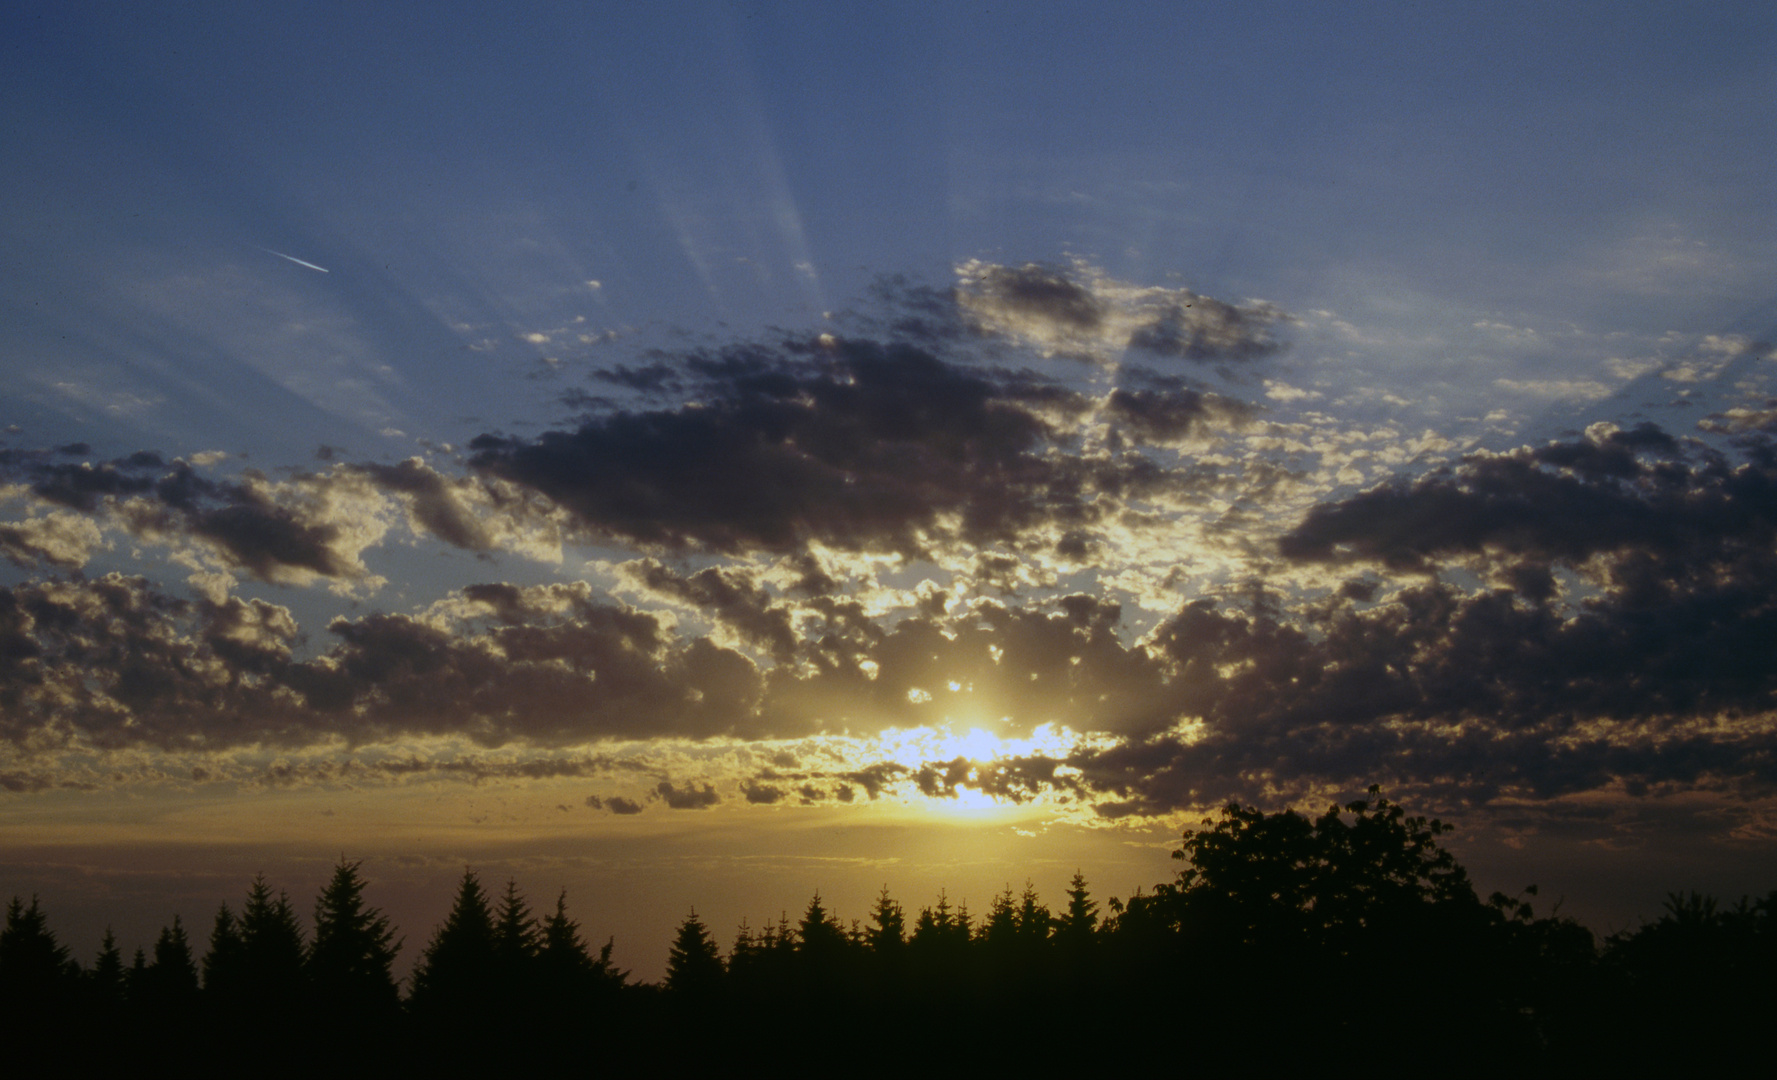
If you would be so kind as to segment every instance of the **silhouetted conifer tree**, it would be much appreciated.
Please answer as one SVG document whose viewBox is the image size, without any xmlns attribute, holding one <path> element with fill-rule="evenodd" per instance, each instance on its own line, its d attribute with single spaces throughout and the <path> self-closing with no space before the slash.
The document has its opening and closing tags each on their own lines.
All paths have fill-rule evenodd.
<svg viewBox="0 0 1777 1080">
<path fill-rule="evenodd" d="M 866 943 L 873 952 L 880 955 L 898 954 L 906 944 L 905 914 L 902 906 L 891 898 L 886 883 L 882 888 L 871 913 L 872 926 L 866 931 Z"/>
<path fill-rule="evenodd" d="M 496 917 L 494 932 L 494 947 L 496 956 L 509 978 L 522 978 L 538 948 L 538 926 L 514 880 L 509 880 Z"/>
<path fill-rule="evenodd" d="M 239 925 L 225 902 L 220 906 L 213 923 L 208 950 L 202 962 L 203 986 L 206 993 L 219 1002 L 225 999 L 238 999 L 246 992 L 245 953 Z"/>
<path fill-rule="evenodd" d="M 795 966 L 795 981 L 809 1008 L 829 1011 L 839 1008 L 850 987 L 851 965 L 851 944 L 845 931 L 825 907 L 817 892 L 811 899 L 797 927 L 797 962 Z"/>
<path fill-rule="evenodd" d="M 708 998 L 720 988 L 724 972 L 724 966 L 714 939 L 693 910 L 680 926 L 669 952 L 666 986 L 671 993 L 694 999 Z"/>
<path fill-rule="evenodd" d="M 1017 936 L 1027 947 L 1040 946 L 1046 943 L 1050 936 L 1054 919 L 1048 908 L 1041 903 L 1032 883 L 1027 880 L 1025 887 L 1020 897 L 1016 918 Z"/>
<path fill-rule="evenodd" d="M 66 987 L 71 960 L 68 950 L 59 944 L 48 927 L 46 917 L 36 896 L 27 908 L 16 895 L 8 906 L 4 930 L 0 930 L 0 992 L 9 1008 L 18 1008 L 61 994 Z"/>
<path fill-rule="evenodd" d="M 171 924 L 161 930 L 153 949 L 153 958 L 143 973 L 145 995 L 153 1008 L 165 1012 L 187 1011 L 195 1001 L 199 990 L 198 969 L 185 931 L 179 916 L 175 915 Z"/>
<path fill-rule="evenodd" d="M 7 1064 L 38 1071 L 67 1050 L 63 1044 L 79 984 L 79 967 L 52 933 L 36 896 L 27 908 L 17 896 L 9 903 L 4 929 L 0 929 L 0 1035 Z"/>
<path fill-rule="evenodd" d="M 745 970 L 752 961 L 759 948 L 759 940 L 744 917 L 737 928 L 734 942 L 729 953 L 728 966 L 730 973 L 738 975 Z"/>
<path fill-rule="evenodd" d="M 543 981 L 551 988 L 548 996 L 567 1000 L 580 1004 L 594 1003 L 610 997 L 624 982 L 627 976 L 613 967 L 610 960 L 614 939 L 608 939 L 595 959 L 580 934 L 579 925 L 566 914 L 565 889 L 558 897 L 555 909 L 541 924 L 536 965 Z"/>
<path fill-rule="evenodd" d="M 979 929 L 979 941 L 992 951 L 1010 951 L 1018 934 L 1017 909 L 1009 883 L 1002 893 L 996 896 L 990 906 L 988 914 Z"/>
<path fill-rule="evenodd" d="M 908 943 L 918 952 L 927 953 L 945 952 L 955 954 L 971 940 L 972 928 L 965 908 L 953 908 L 942 890 L 938 902 L 934 907 L 922 908 Z"/>
<path fill-rule="evenodd" d="M 125 1001 L 125 982 L 126 972 L 114 934 L 108 925 L 92 968 L 84 975 L 88 991 L 87 998 L 93 1008 L 104 1014 L 120 1013 Z"/>
<path fill-rule="evenodd" d="M 1069 884 L 1067 911 L 1056 921 L 1055 936 L 1058 942 L 1071 949 L 1077 949 L 1090 942 L 1098 926 L 1098 904 L 1091 899 L 1086 880 L 1078 869 Z"/>
<path fill-rule="evenodd" d="M 1092 899 L 1083 873 L 1077 870 L 1069 883 L 1067 907 L 1054 923 L 1050 945 L 1056 961 L 1054 969 L 1056 990 L 1085 1027 L 1094 1027 L 1106 1006 L 1104 996 L 1093 993 L 1097 976 L 1098 904 Z"/>
<path fill-rule="evenodd" d="M 529 999 L 535 1002 L 534 1011 L 527 1019 L 529 1030 L 548 1049 L 550 1057 L 567 1064 L 583 1061 L 586 1046 L 594 1042 L 608 1048 L 619 1029 L 620 1018 L 617 1014 L 626 976 L 611 965 L 612 942 L 608 940 L 594 959 L 582 937 L 577 923 L 566 914 L 565 890 L 559 894 L 554 911 L 541 922 Z"/>
<path fill-rule="evenodd" d="M 799 951 L 812 958 L 824 959 L 840 955 L 844 952 L 847 942 L 845 932 L 836 920 L 828 913 L 818 892 L 812 898 L 798 926 L 797 935 L 797 946 Z"/>
<path fill-rule="evenodd" d="M 281 890 L 274 895 L 263 875 L 256 876 L 239 916 L 241 996 L 233 1011 L 233 1021 L 246 1038 L 256 1040 L 297 1020 L 306 1021 L 306 1009 L 310 1002 L 304 934 L 287 894 Z"/>
<path fill-rule="evenodd" d="M 908 942 L 909 959 L 915 981 L 925 999 L 941 1013 L 948 1012 L 958 1005 L 968 986 L 967 976 L 971 927 L 965 915 L 950 904 L 946 893 L 941 891 L 937 905 L 921 909 Z"/>
<path fill-rule="evenodd" d="M 373 1027 L 390 1025 L 399 1008 L 399 996 L 391 969 L 401 946 L 386 916 L 364 903 L 364 884 L 357 862 L 341 862 L 316 900 L 313 943 L 308 955 L 308 971 L 321 1017 L 328 1023 L 353 1027 L 361 1035 Z"/>
<path fill-rule="evenodd" d="M 125 975 L 126 1000 L 135 1008 L 139 1009 L 145 1001 L 149 992 L 146 954 L 139 946 L 134 953 L 132 963 Z"/>
<path fill-rule="evenodd" d="M 446 1024 L 472 1021 L 479 1006 L 488 998 L 496 970 L 495 923 L 487 899 L 474 873 L 466 870 L 449 915 L 430 940 L 414 972 L 410 1004 L 415 1012 Z"/>
</svg>

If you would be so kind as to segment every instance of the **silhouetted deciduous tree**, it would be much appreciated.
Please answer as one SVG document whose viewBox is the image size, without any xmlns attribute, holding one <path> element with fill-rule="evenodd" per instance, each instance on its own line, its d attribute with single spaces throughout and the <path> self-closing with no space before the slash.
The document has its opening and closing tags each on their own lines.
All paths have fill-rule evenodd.
<svg viewBox="0 0 1777 1080">
<path fill-rule="evenodd" d="M 1408 816 L 1371 787 L 1371 798 L 1333 807 L 1313 822 L 1290 810 L 1271 814 L 1230 803 L 1207 829 L 1185 831 L 1183 845 L 1173 856 L 1190 864 L 1180 873 L 1175 892 L 1193 907 L 1212 908 L 1220 932 L 1237 934 L 1242 943 L 1284 950 L 1305 948 L 1347 950 L 1364 931 L 1385 928 L 1428 907 L 1457 907 L 1470 914 L 1482 909 L 1465 871 L 1438 839 L 1452 828 L 1440 821 Z"/>
<path fill-rule="evenodd" d="M 1598 1026 L 1608 1034 L 1606 1043 L 1621 1054 L 1612 1064 L 1620 1070 L 1676 1072 L 1696 1070 L 1709 1075 L 1752 1075 L 1768 1065 L 1770 1054 L 1769 1020 L 1777 1010 L 1777 989 L 1771 974 L 1777 967 L 1777 892 L 1724 907 L 1715 897 L 1692 892 L 1667 894 L 1660 917 L 1635 931 L 1616 934 L 1607 942 L 1605 970 L 1614 990 Z"/>
<path fill-rule="evenodd" d="M 1333 807 L 1312 821 L 1292 811 L 1267 813 L 1232 803 L 1202 829 L 1187 831 L 1175 857 L 1188 863 L 1176 882 L 1125 908 L 1116 931 L 1145 955 L 1165 955 L 1168 967 L 1196 966 L 1206 978 L 1229 986 L 1233 1000 L 1284 983 L 1330 988 L 1368 979 L 1400 988 L 1387 1014 L 1359 1009 L 1326 1009 L 1302 1018 L 1295 1030 L 1303 1046 L 1334 1058 L 1368 1048 L 1374 1063 L 1405 1068 L 1433 1053 L 1438 1038 L 1450 1035 L 1488 1050 L 1497 1064 L 1525 1051 L 1536 1036 L 1521 1004 L 1521 987 L 1512 987 L 1497 966 L 1508 943 L 1498 912 L 1479 901 L 1465 871 L 1440 840 L 1451 828 L 1440 821 L 1409 815 L 1371 788 L 1368 798 Z M 1258 1039 L 1259 1020 L 1232 1010 L 1214 1015 L 1211 1022 Z M 1165 974 L 1149 966 L 1138 978 L 1150 987 Z M 1283 1045 L 1260 1043 L 1265 1053 L 1283 1054 Z M 1417 986 L 1437 986 L 1437 994 L 1405 992 Z M 1138 962 L 1127 952 L 1118 963 Z"/>
</svg>

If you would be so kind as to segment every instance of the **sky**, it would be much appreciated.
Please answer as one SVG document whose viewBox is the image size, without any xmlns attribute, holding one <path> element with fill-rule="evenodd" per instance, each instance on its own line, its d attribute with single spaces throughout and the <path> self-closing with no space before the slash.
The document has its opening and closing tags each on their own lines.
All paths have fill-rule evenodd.
<svg viewBox="0 0 1777 1080">
<path fill-rule="evenodd" d="M 1007 4 L 316 5 L 13 3 L 0 18 L 0 892 L 40 896 L 61 938 L 85 959 L 108 924 L 128 950 L 178 914 L 199 931 L 260 872 L 305 907 L 340 858 L 356 859 L 416 956 L 465 868 L 568 907 L 638 977 L 659 977 L 672 927 L 694 907 L 722 940 L 821 896 L 842 919 L 861 918 L 882 885 L 915 909 L 943 893 L 978 910 L 1028 880 L 1053 904 L 1077 868 L 1103 898 L 1172 878 L 1178 835 L 1227 802 L 1317 810 L 1369 788 L 1458 825 L 1450 840 L 1484 891 L 1532 884 L 1601 932 L 1632 927 L 1674 889 L 1761 893 L 1777 883 L 1777 180 L 1777 14 L 1767 4 Z"/>
</svg>

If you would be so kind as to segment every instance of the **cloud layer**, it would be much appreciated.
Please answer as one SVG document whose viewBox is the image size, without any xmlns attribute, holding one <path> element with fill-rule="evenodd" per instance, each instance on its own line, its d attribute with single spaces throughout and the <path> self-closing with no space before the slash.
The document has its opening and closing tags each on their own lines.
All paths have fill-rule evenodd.
<svg viewBox="0 0 1777 1080">
<path fill-rule="evenodd" d="M 1764 798 L 1777 780 L 1769 648 L 1777 633 L 1777 446 L 1755 421 L 1705 420 L 1696 436 L 1645 423 L 1417 467 L 1437 438 L 1334 431 L 1307 413 L 1282 418 L 1259 403 L 1263 379 L 1197 378 L 1197 368 L 1263 366 L 1277 351 L 1281 312 L 1046 268 L 972 265 L 949 292 L 897 286 L 889 315 L 860 328 L 668 354 L 598 373 L 615 397 L 574 396 L 580 417 L 531 435 L 479 434 L 462 457 L 338 463 L 274 475 L 145 453 L 93 463 L 86 447 L 4 451 L 0 549 L 18 575 L 0 589 L 0 735 L 20 786 L 46 786 L 55 753 L 396 746 L 413 738 L 546 752 L 615 743 L 852 740 L 847 752 L 742 762 L 718 776 L 649 772 L 646 785 L 586 802 L 611 813 L 981 794 L 1000 799 L 1054 798 L 1115 817 L 1379 781 L 1471 804 L 1606 791 L 1724 790 Z M 525 559 L 562 579 L 460 581 L 401 611 L 352 610 L 305 634 L 290 604 L 244 590 L 329 585 L 368 598 L 384 584 L 371 566 L 393 539 L 421 548 Z M 1066 745 L 939 746 L 871 758 L 855 741 L 926 728 L 1028 741 L 1066 731 Z M 118 539 L 160 548 L 198 592 L 109 568 Z M 1363 455 L 1403 467 L 1393 478 L 1359 489 Z"/>
</svg>

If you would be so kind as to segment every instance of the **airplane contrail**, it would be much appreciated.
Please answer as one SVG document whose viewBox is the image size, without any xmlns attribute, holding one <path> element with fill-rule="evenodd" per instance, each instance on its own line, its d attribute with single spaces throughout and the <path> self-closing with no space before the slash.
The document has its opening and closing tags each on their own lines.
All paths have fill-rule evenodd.
<svg viewBox="0 0 1777 1080">
<path fill-rule="evenodd" d="M 267 248 L 262 247 L 261 250 L 288 260 L 304 267 L 324 273 L 330 273 L 327 269 L 301 259 Z"/>
</svg>

